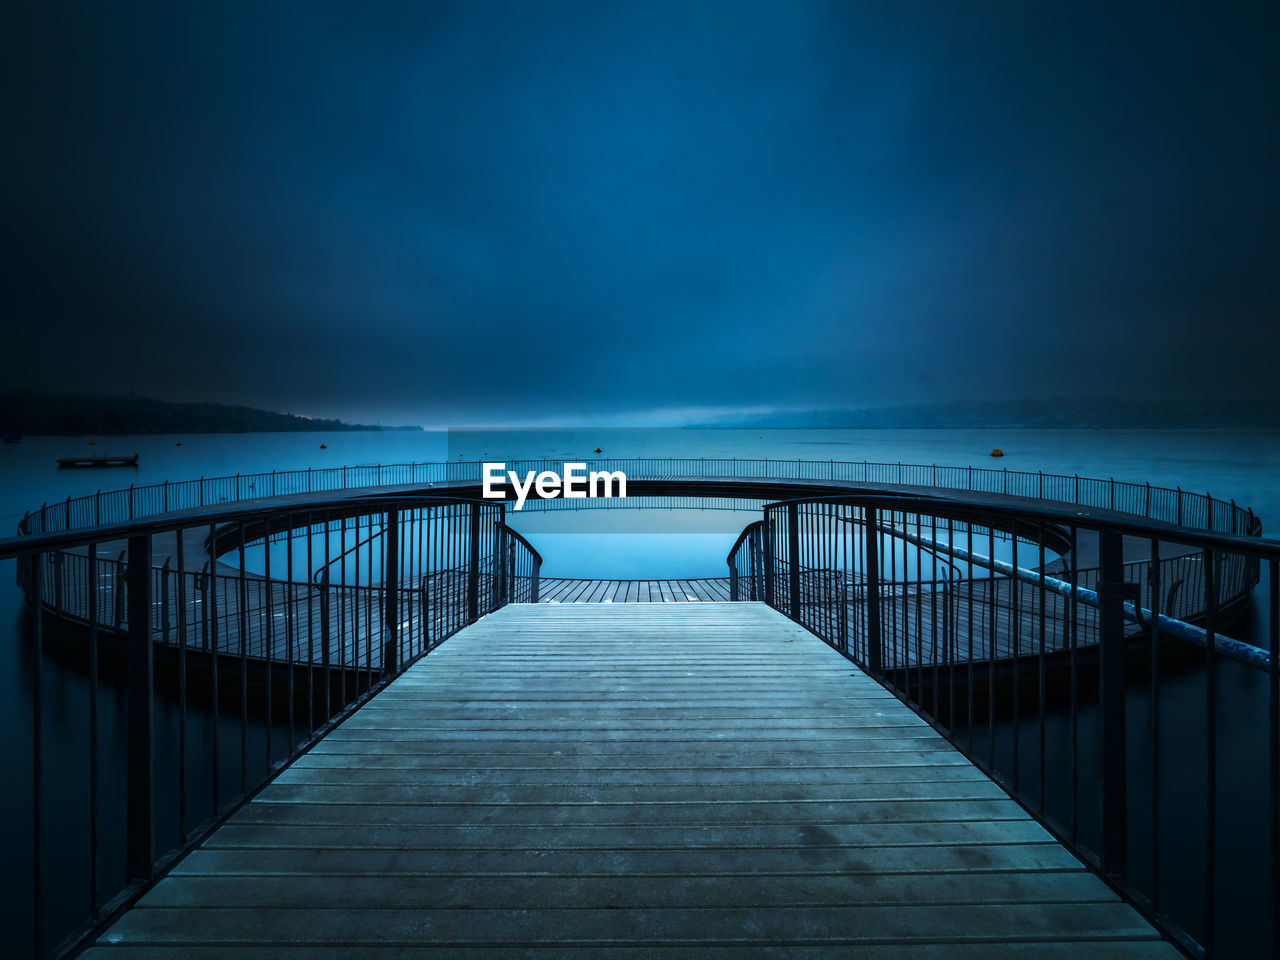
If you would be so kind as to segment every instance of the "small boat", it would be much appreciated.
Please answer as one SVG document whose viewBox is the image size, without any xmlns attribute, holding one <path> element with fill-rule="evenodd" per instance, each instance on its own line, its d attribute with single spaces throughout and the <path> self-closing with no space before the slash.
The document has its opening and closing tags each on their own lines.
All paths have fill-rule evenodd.
<svg viewBox="0 0 1280 960">
<path fill-rule="evenodd" d="M 99 467 L 137 467 L 139 457 L 136 453 L 128 456 L 108 456 L 68 457 L 58 458 L 58 468 Z"/>
<path fill-rule="evenodd" d="M 16 431 L 11 431 L 4 434 L 3 441 L 11 444 L 18 443 L 22 440 L 20 436 Z"/>
</svg>

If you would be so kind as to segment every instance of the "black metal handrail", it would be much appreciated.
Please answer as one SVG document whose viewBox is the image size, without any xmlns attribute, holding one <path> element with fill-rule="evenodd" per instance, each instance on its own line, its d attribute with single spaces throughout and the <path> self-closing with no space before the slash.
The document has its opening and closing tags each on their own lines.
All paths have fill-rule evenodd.
<svg viewBox="0 0 1280 960">
<path fill-rule="evenodd" d="M 1051 506 L 906 496 L 856 496 L 786 501 L 767 505 L 764 518 L 745 529 L 728 557 L 731 577 L 754 564 L 768 581 L 755 594 L 818 635 L 904 700 L 1162 928 L 1189 955 L 1253 956 L 1280 950 L 1280 586 L 1280 541 L 1183 529 L 1150 521 L 1072 513 Z M 1197 592 L 1198 627 L 1160 614 L 1169 543 L 1195 550 L 1173 560 L 1199 564 L 1179 596 Z M 1221 631 L 1230 604 L 1260 576 L 1268 586 L 1268 603 L 1258 626 L 1262 647 L 1226 640 Z M 1096 539 L 1100 562 L 1088 586 L 1083 585 L 1076 547 L 1085 535 Z M 943 554 L 968 567 L 966 577 L 939 582 L 927 557 Z M 1060 572 L 1046 575 L 1047 543 L 1053 529 L 1069 543 Z M 1123 538 L 1139 538 L 1148 548 L 1148 561 L 1124 563 Z M 849 589 L 806 589 L 805 576 L 840 581 Z M 1161 728 L 1172 720 L 1182 727 L 1176 742 Z M 1233 730 L 1231 751 L 1219 748 L 1226 726 Z M 1234 859 L 1222 868 L 1223 845 Z M 1188 704 L 1188 683 L 1200 692 Z M 1219 802 L 1230 789 L 1231 810 Z"/>
<path fill-rule="evenodd" d="M 658 477 L 786 479 L 903 486 L 989 493 L 1090 506 L 1212 531 L 1258 535 L 1262 526 L 1251 510 L 1211 496 L 1173 488 L 1081 476 L 977 467 L 826 460 L 752 458 L 584 458 L 590 469 L 622 470 L 630 477 Z M 20 535 L 84 528 L 265 497 L 312 495 L 326 491 L 481 482 L 482 460 L 365 465 L 245 474 L 137 486 L 65 499 L 30 512 L 18 523 Z M 508 461 L 508 468 L 521 472 L 560 468 L 562 461 L 527 459 Z"/>
<path fill-rule="evenodd" d="M 37 956 L 65 954 L 105 925 L 229 813 L 369 697 L 453 632 L 509 602 L 537 601 L 540 555 L 506 524 L 502 502 L 417 496 L 315 498 L 306 504 L 210 509 L 186 515 L 0 541 L 0 559 L 14 559 L 33 614 L 28 619 L 32 691 L 32 950 Z M 45 756 L 45 652 L 53 644 L 88 663 L 87 771 L 65 753 Z M 75 803 L 84 790 L 59 785 L 87 780 L 85 848 L 68 859 L 66 838 L 59 838 L 61 856 L 47 849 L 49 813 Z M 101 686 L 114 680 L 119 685 L 109 702 L 125 702 L 122 767 L 107 767 L 110 751 L 101 731 Z M 311 574 L 336 556 L 361 557 L 359 572 L 334 587 L 312 583 Z M 48 631 L 45 613 L 79 623 L 84 632 Z M 48 891 L 76 889 L 87 874 L 89 881 L 83 905 Z M 120 803 L 105 803 L 100 784 L 122 783 Z M 350 532 L 377 528 L 377 540 L 358 534 L 354 553 L 342 543 Z M 226 779 L 238 759 L 239 776 Z"/>
</svg>

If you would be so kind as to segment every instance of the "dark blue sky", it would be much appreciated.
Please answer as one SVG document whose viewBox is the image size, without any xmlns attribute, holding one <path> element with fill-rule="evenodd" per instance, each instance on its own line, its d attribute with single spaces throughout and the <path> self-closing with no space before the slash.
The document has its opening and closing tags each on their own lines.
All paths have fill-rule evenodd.
<svg viewBox="0 0 1280 960">
<path fill-rule="evenodd" d="M 1279 341 L 1277 5 L 1058 3 L 225 3 L 83 4 L 42 0 L 11 20 L 7 227 L 6 386 L 140 392 L 170 399 L 217 399 L 320 415 L 442 424 L 619 415 L 655 423 L 716 410 L 833 407 L 970 398 L 1073 395 L 1237 397 L 1273 393 Z"/>
</svg>

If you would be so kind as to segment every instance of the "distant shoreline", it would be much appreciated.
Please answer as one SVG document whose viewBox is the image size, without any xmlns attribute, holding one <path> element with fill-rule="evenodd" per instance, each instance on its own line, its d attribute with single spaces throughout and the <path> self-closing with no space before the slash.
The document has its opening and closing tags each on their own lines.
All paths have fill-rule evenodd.
<svg viewBox="0 0 1280 960">
<path fill-rule="evenodd" d="M 266 433 L 294 433 L 357 432 L 423 432 L 424 428 L 417 426 L 389 426 L 338 424 L 329 423 L 314 427 L 244 428 L 210 429 L 183 429 L 179 427 L 167 427 L 153 430 L 133 429 L 113 431 L 103 430 L 42 432 L 38 431 L 4 431 L 16 433 L 19 438 L 86 438 L 142 436 L 175 436 L 228 435 Z"/>
<path fill-rule="evenodd" d="M 707 427 L 874 429 L 1271 429 L 1280 428 L 1280 402 L 1183 400 L 1167 402 L 1143 401 L 1121 401 L 1103 398 L 1059 398 L 991 402 L 975 401 L 899 405 L 876 408 L 778 411 L 752 414 L 726 414 L 699 425 Z"/>
<path fill-rule="evenodd" d="M 315 418 L 234 405 L 211 403 L 176 403 L 141 397 L 89 397 L 69 395 L 43 396 L 28 394 L 0 394 L 0 436 L 99 436 L 313 432 L 422 431 L 422 427 L 415 425 L 391 426 L 347 423 L 336 419 Z"/>
</svg>

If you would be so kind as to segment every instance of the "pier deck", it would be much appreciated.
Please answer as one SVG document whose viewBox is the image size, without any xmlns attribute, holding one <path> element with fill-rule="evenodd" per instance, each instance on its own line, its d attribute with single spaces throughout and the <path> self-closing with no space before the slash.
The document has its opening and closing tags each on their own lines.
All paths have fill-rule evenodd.
<svg viewBox="0 0 1280 960">
<path fill-rule="evenodd" d="M 597 603 L 726 601 L 730 599 L 730 582 L 727 577 L 717 578 L 704 578 L 645 580 L 564 578 L 542 578 L 539 593 L 539 601 L 545 603 Z"/>
<path fill-rule="evenodd" d="M 460 632 L 415 665 L 284 772 L 179 864 L 85 954 L 88 958 L 425 957 L 962 957 L 1178 957 L 1154 929 L 906 706 L 815 637 L 760 603 L 509 605 Z"/>
</svg>

